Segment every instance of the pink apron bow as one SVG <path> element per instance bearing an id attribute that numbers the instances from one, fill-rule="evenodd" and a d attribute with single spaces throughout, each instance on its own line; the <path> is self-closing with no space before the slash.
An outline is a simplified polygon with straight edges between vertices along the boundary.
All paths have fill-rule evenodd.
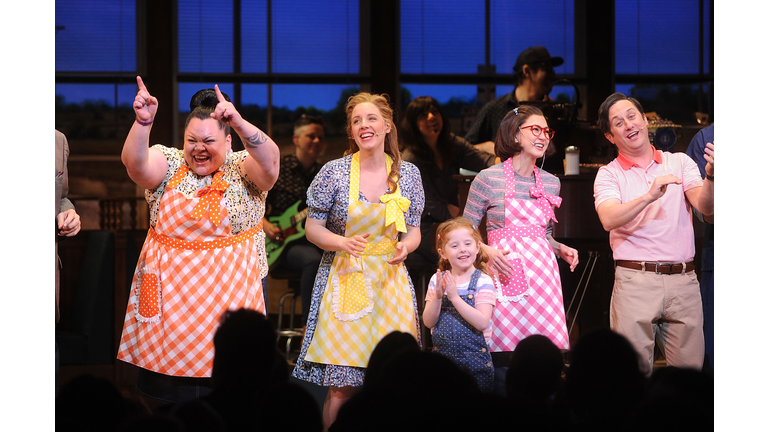
<path id="1" fill-rule="evenodd" d="M 550 195 L 546 194 L 543 185 L 537 182 L 536 185 L 531 187 L 530 192 L 532 197 L 537 198 L 539 206 L 547 217 L 547 220 L 551 219 L 555 222 L 558 222 L 554 213 L 553 206 L 557 207 L 559 208 L 562 202 L 562 197 Z"/>

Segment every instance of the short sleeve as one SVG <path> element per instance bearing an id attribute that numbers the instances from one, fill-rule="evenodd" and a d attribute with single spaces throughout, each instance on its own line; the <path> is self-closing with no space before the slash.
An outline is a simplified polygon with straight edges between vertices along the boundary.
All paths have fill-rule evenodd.
<path id="1" fill-rule="evenodd" d="M 324 220 L 328 218 L 328 214 L 334 203 L 339 192 L 340 185 L 342 181 L 338 160 L 327 163 L 323 166 L 315 177 L 307 191 L 307 204 L 309 208 L 308 217 L 315 219 Z"/>
<path id="2" fill-rule="evenodd" d="M 478 280 L 476 296 L 476 304 L 491 304 L 495 306 L 496 300 L 496 293 L 493 281 L 489 275 L 483 273 Z"/>
<path id="3" fill-rule="evenodd" d="M 425 301 L 430 301 L 435 300 L 436 294 L 436 276 L 434 273 L 430 279 L 425 297 Z"/>
<path id="4" fill-rule="evenodd" d="M 421 217 L 425 204 L 425 197 L 420 172 L 416 166 L 412 163 L 403 161 L 400 168 L 401 178 L 398 186 L 402 188 L 401 195 L 411 201 L 409 208 L 405 215 L 405 223 L 410 226 L 418 227 L 421 223 Z"/>
<path id="5" fill-rule="evenodd" d="M 697 187 L 701 187 L 703 183 L 699 168 L 695 161 L 689 156 L 683 153 L 679 153 L 681 158 L 683 177 L 683 190 L 686 191 Z"/>
<path id="6" fill-rule="evenodd" d="M 248 176 L 245 170 L 245 160 L 248 155 L 246 150 L 241 151 L 228 154 L 228 159 L 231 159 L 231 164 L 227 164 L 227 166 L 231 166 L 234 174 L 238 175 L 242 178 L 244 183 L 248 188 L 256 191 L 256 193 L 261 194 L 262 192 L 256 184 Z"/>
<path id="7" fill-rule="evenodd" d="M 596 176 L 594 184 L 594 188 L 595 208 L 605 201 L 611 199 L 616 199 L 621 200 L 621 194 L 619 188 L 618 182 L 613 172 L 605 167 L 600 167 Z"/>

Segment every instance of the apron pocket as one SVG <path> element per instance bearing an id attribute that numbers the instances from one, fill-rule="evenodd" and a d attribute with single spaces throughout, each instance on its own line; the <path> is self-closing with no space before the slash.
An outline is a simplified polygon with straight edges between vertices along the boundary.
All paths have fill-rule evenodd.
<path id="1" fill-rule="evenodd" d="M 370 279 L 364 273 L 362 267 L 362 258 L 356 258 L 344 253 L 337 255 L 337 261 L 331 282 L 333 289 L 333 312 L 337 319 L 344 321 L 353 321 L 371 313 L 373 307 L 372 296 L 373 292 Z"/>
<path id="2" fill-rule="evenodd" d="M 155 323 L 160 322 L 162 293 L 159 278 L 157 272 L 144 268 L 137 277 L 135 299 L 136 297 L 135 311 L 136 317 L 139 322 L 151 322 Z"/>
<path id="3" fill-rule="evenodd" d="M 509 276 L 499 274 L 494 278 L 496 283 L 497 291 L 497 299 L 502 303 L 507 303 L 512 300 L 516 302 L 529 295 L 530 288 L 523 261 L 516 253 L 510 253 L 513 270 L 513 274 Z"/>

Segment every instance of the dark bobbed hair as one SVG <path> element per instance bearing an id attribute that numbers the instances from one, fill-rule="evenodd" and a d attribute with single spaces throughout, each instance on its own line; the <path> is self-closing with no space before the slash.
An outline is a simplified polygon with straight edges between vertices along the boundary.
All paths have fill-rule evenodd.
<path id="1" fill-rule="evenodd" d="M 302 127 L 312 124 L 317 124 L 324 128 L 323 119 L 319 116 L 314 116 L 303 114 L 294 122 L 294 127 L 293 131 L 294 135 L 297 134 L 298 130 Z"/>
<path id="2" fill-rule="evenodd" d="M 598 114 L 597 125 L 604 134 L 611 134 L 610 125 L 609 112 L 612 106 L 618 102 L 624 100 L 630 101 L 644 117 L 646 115 L 641 104 L 636 98 L 628 97 L 622 93 L 616 92 L 607 97 L 599 107 Z"/>
<path id="3" fill-rule="evenodd" d="M 401 141 L 404 149 L 411 151 L 415 156 L 424 161 L 429 162 L 434 161 L 432 150 L 426 143 L 422 135 L 419 130 L 418 123 L 419 116 L 427 112 L 433 107 L 437 110 L 441 117 L 443 126 L 438 136 L 438 142 L 437 147 L 441 157 L 445 165 L 449 165 L 453 160 L 453 156 L 450 143 L 451 130 L 449 120 L 444 114 L 437 100 L 429 96 L 420 96 L 413 99 L 406 108 L 404 117 L 401 123 Z"/>
<path id="4" fill-rule="evenodd" d="M 466 218 L 460 216 L 441 223 L 438 227 L 436 233 L 437 240 L 436 243 L 436 249 L 442 250 L 447 240 L 447 235 L 454 230 L 461 228 L 469 229 L 472 234 L 473 239 L 478 243 L 478 253 L 474 263 L 474 267 L 486 273 L 486 263 L 489 258 L 479 246 L 482 242 L 482 238 L 479 232 L 473 224 Z M 438 269 L 441 271 L 451 270 L 451 265 L 448 260 L 441 257 L 438 264 Z"/>
<path id="5" fill-rule="evenodd" d="M 543 112 L 538 107 L 531 105 L 522 105 L 515 109 L 508 112 L 501 122 L 496 137 L 494 150 L 496 154 L 502 162 L 522 151 L 522 148 L 517 139 L 520 128 L 530 117 L 536 115 L 544 117 Z M 550 156 L 555 153 L 555 147 L 551 140 L 546 150 L 546 156 Z"/>
<path id="6" fill-rule="evenodd" d="M 211 113 L 213 113 L 218 103 L 218 98 L 214 89 L 209 88 L 207 89 L 202 89 L 195 93 L 190 100 L 190 109 L 191 111 L 185 122 L 185 130 L 192 118 L 197 118 L 201 120 L 211 119 Z M 219 122 L 219 129 L 224 131 L 226 136 L 231 134 L 231 130 L 230 126 L 220 121 Z M 227 101 L 231 101 L 228 95 L 222 92 L 222 94 Z"/>
<path id="7" fill-rule="evenodd" d="M 361 92 L 349 97 L 346 107 L 347 122 L 346 123 L 346 132 L 350 142 L 349 148 L 344 154 L 345 156 L 360 151 L 352 134 L 351 116 L 353 111 L 356 106 L 362 103 L 371 103 L 379 109 L 385 122 L 389 123 L 390 127 L 390 132 L 385 136 L 384 151 L 392 157 L 393 163 L 388 178 L 388 183 L 392 194 L 396 191 L 398 186 L 397 182 L 399 177 L 399 172 L 402 160 L 398 144 L 398 139 L 397 130 L 394 119 L 394 111 L 389 103 L 389 98 L 387 94 L 373 94 L 365 92 Z"/>

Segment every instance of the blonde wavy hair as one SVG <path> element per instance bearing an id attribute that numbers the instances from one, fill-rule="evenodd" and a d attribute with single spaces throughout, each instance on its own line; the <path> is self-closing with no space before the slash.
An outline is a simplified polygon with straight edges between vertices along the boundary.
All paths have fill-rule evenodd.
<path id="1" fill-rule="evenodd" d="M 346 125 L 346 133 L 350 140 L 350 147 L 344 154 L 345 156 L 359 151 L 359 148 L 351 132 L 351 120 L 352 112 L 356 106 L 362 103 L 371 103 L 377 107 L 381 113 L 386 123 L 390 124 L 390 132 L 386 134 L 385 139 L 384 151 L 392 157 L 393 163 L 387 181 L 392 193 L 396 192 L 398 185 L 399 173 L 402 159 L 399 148 L 397 132 L 394 119 L 394 112 L 389 103 L 389 98 L 387 94 L 378 95 L 364 92 L 349 97 L 346 107 L 347 120 Z"/>

